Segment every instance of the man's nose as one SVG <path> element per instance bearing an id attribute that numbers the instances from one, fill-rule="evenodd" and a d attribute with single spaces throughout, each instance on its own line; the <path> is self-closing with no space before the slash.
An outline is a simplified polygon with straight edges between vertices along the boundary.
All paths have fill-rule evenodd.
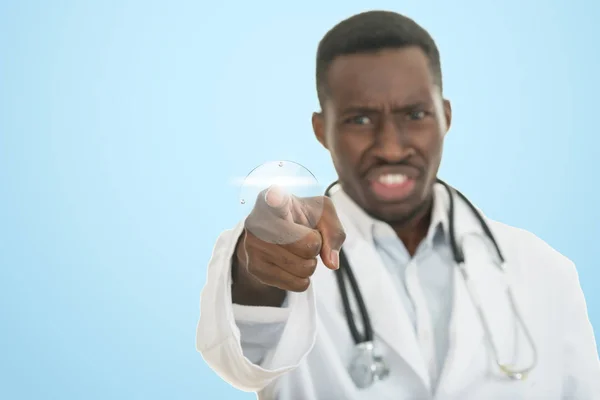
<path id="1" fill-rule="evenodd" d="M 377 156 L 390 162 L 396 162 L 404 159 L 411 155 L 414 151 L 410 144 L 408 136 L 402 130 L 403 128 L 397 124 L 393 115 L 389 115 L 381 119 L 380 125 L 377 130 L 375 136 L 375 147 Z"/>

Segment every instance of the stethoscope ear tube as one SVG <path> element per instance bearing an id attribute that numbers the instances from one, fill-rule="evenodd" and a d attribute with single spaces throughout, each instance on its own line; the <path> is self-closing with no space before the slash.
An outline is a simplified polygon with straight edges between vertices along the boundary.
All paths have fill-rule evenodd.
<path id="1" fill-rule="evenodd" d="M 471 211 L 476 217 L 484 233 L 492 243 L 494 247 L 500 263 L 502 266 L 505 261 L 503 254 L 495 238 L 488 225 L 485 221 L 483 217 L 473 204 L 469 201 L 463 193 L 447 184 L 447 183 L 437 177 L 436 182 L 441 184 L 445 189 L 449 197 L 449 222 L 449 237 L 455 262 L 458 264 L 464 263 L 465 259 L 464 254 L 460 246 L 459 247 L 456 240 L 455 219 L 455 208 L 453 192 L 457 194 L 470 209 Z"/>
<path id="2" fill-rule="evenodd" d="M 373 341 L 373 331 L 364 299 L 360 293 L 360 289 L 352 270 L 349 266 L 349 263 L 343 248 L 340 252 L 340 267 L 335 273 L 338 284 L 341 294 L 342 301 L 349 329 L 356 344 Z M 364 334 L 360 334 L 356 325 L 350 303 L 345 280 L 345 276 L 349 282 L 358 306 L 363 324 Z"/>

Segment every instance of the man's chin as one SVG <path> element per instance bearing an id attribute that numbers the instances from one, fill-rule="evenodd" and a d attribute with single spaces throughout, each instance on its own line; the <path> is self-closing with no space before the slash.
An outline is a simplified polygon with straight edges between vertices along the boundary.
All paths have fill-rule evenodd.
<path id="1" fill-rule="evenodd" d="M 392 202 L 388 201 L 382 201 L 374 198 L 369 209 L 369 214 L 377 219 L 390 224 L 402 224 L 411 221 L 425 210 L 431 203 L 428 201 L 422 201 L 416 196 L 411 196 L 401 201 Z"/>

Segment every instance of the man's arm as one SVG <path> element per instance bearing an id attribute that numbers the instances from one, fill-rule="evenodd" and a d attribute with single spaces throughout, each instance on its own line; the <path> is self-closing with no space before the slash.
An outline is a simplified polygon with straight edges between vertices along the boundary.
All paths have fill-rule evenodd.
<path id="1" fill-rule="evenodd" d="M 201 314 L 197 328 L 196 347 L 210 367 L 226 381 L 240 390 L 256 392 L 262 390 L 279 377 L 297 367 L 311 350 L 316 337 L 316 307 L 312 286 L 304 293 L 289 293 L 285 307 L 264 307 L 233 304 L 231 288 L 232 282 L 231 269 L 237 242 L 243 230 L 243 222 L 234 229 L 223 233 L 218 239 L 208 266 L 206 283 L 201 295 Z"/>

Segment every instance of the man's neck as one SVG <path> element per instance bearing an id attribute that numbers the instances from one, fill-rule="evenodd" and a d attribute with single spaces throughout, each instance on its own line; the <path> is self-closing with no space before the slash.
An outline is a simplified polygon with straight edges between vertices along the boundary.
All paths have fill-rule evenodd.
<path id="1" fill-rule="evenodd" d="M 427 235 L 432 218 L 433 206 L 433 200 L 432 198 L 409 220 L 400 224 L 390 224 L 398 236 L 404 244 L 411 257 L 415 254 L 418 247 Z"/>

